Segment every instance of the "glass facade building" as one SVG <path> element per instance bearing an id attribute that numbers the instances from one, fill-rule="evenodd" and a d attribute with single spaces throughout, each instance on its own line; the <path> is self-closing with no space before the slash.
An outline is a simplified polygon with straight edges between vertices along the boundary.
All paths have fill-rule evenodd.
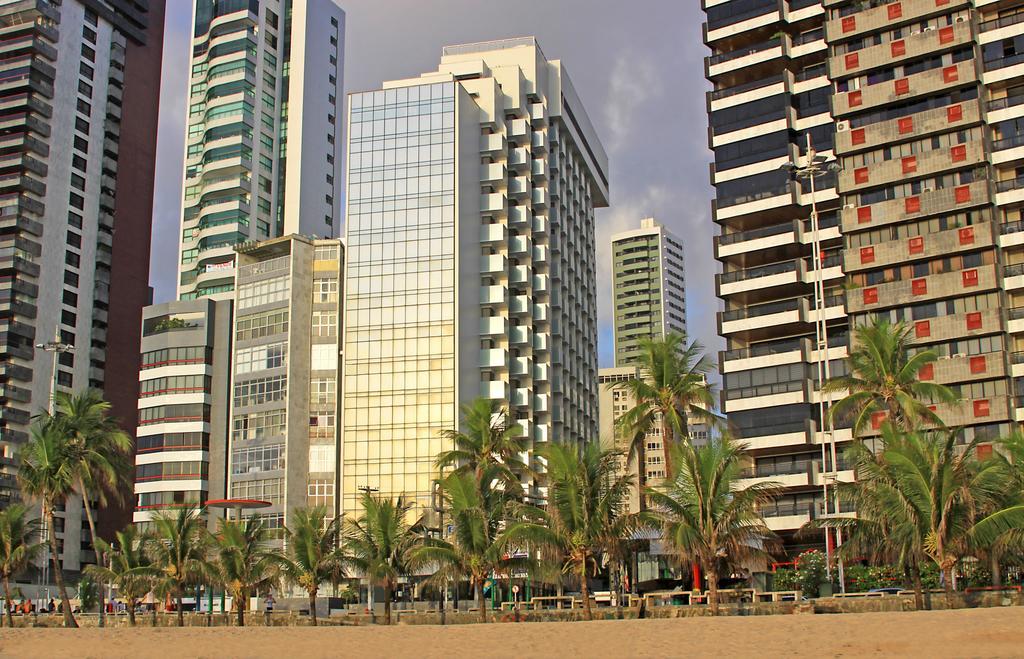
<path id="1" fill-rule="evenodd" d="M 437 455 L 447 448 L 439 432 L 458 426 L 460 406 L 480 396 L 498 401 L 532 444 L 549 441 L 584 442 L 597 437 L 596 307 L 593 208 L 607 204 L 606 157 L 560 62 L 547 60 L 533 38 L 446 47 L 439 70 L 413 79 L 389 82 L 380 90 L 350 95 L 346 285 L 342 511 L 354 510 L 365 487 L 387 496 L 406 495 L 421 509 L 429 504 Z M 542 476 L 522 478 L 529 497 L 540 502 L 546 495 L 542 463 L 530 449 L 525 456 Z"/>

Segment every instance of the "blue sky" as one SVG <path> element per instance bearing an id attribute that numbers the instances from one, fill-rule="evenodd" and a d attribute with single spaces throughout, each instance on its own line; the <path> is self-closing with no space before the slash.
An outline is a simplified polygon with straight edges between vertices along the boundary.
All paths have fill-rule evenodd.
<path id="1" fill-rule="evenodd" d="M 715 325 L 713 227 L 710 216 L 709 150 L 707 146 L 703 62 L 706 49 L 701 40 L 702 13 L 697 2 L 683 0 L 520 0 L 514 4 L 489 0 L 345 0 L 341 3 L 347 14 L 344 83 L 347 91 L 373 89 L 385 80 L 409 77 L 436 68 L 443 45 L 529 35 L 537 36 L 548 58 L 562 59 L 610 157 L 611 207 L 598 211 L 598 259 L 601 366 L 611 365 L 611 340 L 608 236 L 638 224 L 640 218 L 653 215 L 683 239 L 686 255 L 688 315 L 691 335 L 712 350 L 721 348 Z M 180 215 L 185 106 L 192 1 L 169 0 L 165 40 L 150 282 L 157 302 L 173 299 Z"/>

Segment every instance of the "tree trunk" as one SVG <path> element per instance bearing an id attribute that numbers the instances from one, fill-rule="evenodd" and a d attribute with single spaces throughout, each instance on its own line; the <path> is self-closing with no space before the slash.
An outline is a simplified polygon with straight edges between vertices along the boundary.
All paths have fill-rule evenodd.
<path id="1" fill-rule="evenodd" d="M 79 492 L 82 497 L 84 507 L 91 536 L 91 544 L 97 560 L 97 564 L 105 567 L 105 560 L 96 543 L 97 537 L 97 533 L 95 523 L 88 498 L 83 481 L 79 478 L 78 488 Z M 98 627 L 105 627 L 105 601 L 106 599 L 104 582 L 101 579 L 97 585 L 99 593 Z"/>
<path id="2" fill-rule="evenodd" d="M 475 578 L 473 582 L 477 597 L 478 607 L 480 611 L 481 620 L 482 624 L 487 622 L 486 597 L 484 593 L 484 578 Z"/>
<path id="3" fill-rule="evenodd" d="M 177 624 L 180 628 L 184 626 L 183 605 L 183 585 L 179 582 L 176 586 L 176 592 Z"/>
<path id="4" fill-rule="evenodd" d="M 137 602 L 134 598 L 129 598 L 127 611 L 129 620 L 129 627 L 136 627 L 135 609 Z"/>
<path id="5" fill-rule="evenodd" d="M 74 628 L 78 628 L 78 624 L 73 615 L 63 578 L 61 562 L 59 554 L 55 528 L 55 518 L 51 507 L 48 503 L 45 507 L 46 520 L 49 527 L 49 541 L 51 553 L 51 558 L 54 569 L 54 576 L 58 589 L 61 598 L 64 622 L 65 627 Z"/>
<path id="6" fill-rule="evenodd" d="M 236 609 L 236 625 L 239 627 L 245 627 L 245 618 L 244 614 L 248 598 L 244 592 L 240 592 L 234 597 Z"/>
<path id="7" fill-rule="evenodd" d="M 923 588 L 920 567 L 916 561 L 911 567 L 911 572 L 915 596 L 915 608 L 919 611 L 924 610 L 925 606 L 924 605 Z"/>
<path id="8" fill-rule="evenodd" d="M 9 577 L 5 574 L 3 581 L 5 600 L 5 615 L 7 620 L 7 624 L 10 629 L 14 627 L 12 611 L 12 600 L 9 581 Z"/>
<path id="9" fill-rule="evenodd" d="M 993 550 L 990 554 L 991 586 L 998 588 L 1002 586 L 1000 558 L 998 552 Z"/>
<path id="10" fill-rule="evenodd" d="M 708 605 L 712 616 L 717 616 L 719 612 L 718 589 L 718 574 L 714 559 L 712 559 L 705 567 L 705 571 L 708 583 Z"/>
<path id="11" fill-rule="evenodd" d="M 953 609 L 953 595 L 952 572 L 952 568 L 948 567 L 942 566 L 942 570 L 944 585 L 944 591 L 946 607 L 948 609 Z"/>
<path id="12" fill-rule="evenodd" d="M 318 624 L 316 605 L 316 597 L 317 591 L 316 589 L 308 591 L 309 599 L 311 622 L 312 626 L 317 626 Z"/>
<path id="13" fill-rule="evenodd" d="M 591 621 L 593 620 L 593 614 L 590 599 L 586 572 L 587 562 L 585 557 L 580 566 L 580 576 L 581 595 L 583 600 L 585 616 L 586 620 Z"/>
<path id="14" fill-rule="evenodd" d="M 639 437 L 637 444 L 637 450 L 638 472 L 637 485 L 639 504 L 640 511 L 647 510 L 646 499 L 646 489 L 647 485 L 646 472 L 646 433 Z"/>
<path id="15" fill-rule="evenodd" d="M 389 583 L 385 588 L 385 617 L 386 625 L 391 625 L 392 619 L 391 614 L 392 610 L 393 588 Z"/>
<path id="16" fill-rule="evenodd" d="M 662 424 L 663 450 L 665 457 L 665 467 L 666 479 L 672 479 L 674 473 L 672 461 L 672 452 L 671 450 L 674 445 L 674 438 L 666 415 L 663 413 L 661 418 Z M 643 468 L 646 468 L 644 464 Z"/>

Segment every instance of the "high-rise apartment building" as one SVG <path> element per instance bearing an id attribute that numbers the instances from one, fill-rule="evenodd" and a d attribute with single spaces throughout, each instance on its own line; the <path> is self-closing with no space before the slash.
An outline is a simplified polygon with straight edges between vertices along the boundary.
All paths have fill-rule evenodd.
<path id="1" fill-rule="evenodd" d="M 1016 47 L 1024 42 L 1024 5 L 1017 3 L 905 0 L 890 3 L 824 2 L 717 4 L 707 7 L 708 76 L 716 86 L 709 99 L 718 199 L 714 211 L 723 231 L 715 246 L 724 268 L 719 291 L 727 306 L 719 324 L 730 345 L 722 360 L 729 417 L 758 451 L 754 476 L 770 476 L 793 487 L 773 512 L 777 529 L 792 529 L 821 511 L 819 434 L 815 433 L 814 407 L 805 415 L 802 407 L 814 394 L 807 366 L 814 344 L 796 330 L 812 327 L 814 308 L 802 294 L 813 274 L 799 246 L 807 242 L 806 206 L 796 222 L 780 216 L 771 179 L 778 164 L 796 157 L 796 148 L 765 151 L 756 164 L 743 161 L 744 203 L 737 203 L 718 158 L 749 158 L 771 125 L 787 129 L 792 144 L 808 126 L 799 114 L 813 96 L 828 104 L 828 126 L 835 138 L 814 137 L 818 151 L 834 151 L 841 169 L 834 189 L 821 193 L 823 216 L 826 283 L 835 292 L 830 359 L 846 355 L 839 301 L 843 303 L 852 327 L 880 318 L 909 323 L 913 345 L 937 351 L 941 358 L 918 377 L 951 386 L 961 400 L 936 409 L 948 426 L 962 426 L 965 439 L 994 437 L 1007 432 L 1018 418 L 1016 364 L 1024 251 L 1020 250 L 1019 143 L 1018 116 L 1024 116 L 1024 72 Z M 820 80 L 807 102 L 800 100 L 811 80 Z M 884 418 L 877 416 L 867 433 L 876 432 Z M 836 438 L 848 440 L 850 431 L 839 429 Z M 833 376 L 844 366 L 832 361 Z"/>
<path id="2" fill-rule="evenodd" d="M 251 240 L 259 241 L 292 233 L 333 236 L 339 231 L 341 188 L 341 129 L 344 14 L 335 0 L 195 0 L 187 129 L 178 291 L 180 299 L 211 296 L 228 299 L 234 280 L 234 245 Z"/>
<path id="3" fill-rule="evenodd" d="M 662 337 L 671 332 L 686 334 L 685 272 L 682 242 L 653 218 L 641 219 L 640 228 L 615 234 L 611 237 L 614 320 L 615 366 L 625 366 L 635 361 L 640 339 Z"/>
<path id="4" fill-rule="evenodd" d="M 719 356 L 723 382 L 722 405 L 734 433 L 750 446 L 754 457 L 750 477 L 765 477 L 789 486 L 771 509 L 762 510 L 770 527 L 786 536 L 822 507 L 822 439 L 818 391 L 810 180 L 792 180 L 782 165 L 800 158 L 807 134 L 819 154 L 832 156 L 835 127 L 831 113 L 832 83 L 828 75 L 828 50 L 825 40 L 826 9 L 816 0 L 706 2 L 705 41 L 714 53 L 705 60 L 706 74 L 714 89 L 708 93 L 709 141 L 715 155 L 711 178 L 716 190 L 712 219 L 721 227 L 713 247 L 723 271 L 716 279 L 717 294 L 725 303 L 717 321 L 727 349 Z M 831 375 L 843 373 L 847 333 L 838 196 L 833 173 L 814 180 L 822 260 Z"/>
<path id="5" fill-rule="evenodd" d="M 440 69 L 417 78 L 386 83 L 383 89 L 350 95 L 345 310 L 345 384 L 343 390 L 342 512 L 356 509 L 361 488 L 376 488 L 384 496 L 405 494 L 421 506 L 429 504 L 436 456 L 446 447 L 438 432 L 458 426 L 460 405 L 481 395 L 508 404 L 510 415 L 532 442 L 584 442 L 597 435 L 597 394 L 594 208 L 607 205 L 607 160 L 599 140 L 561 62 L 547 59 L 533 37 L 444 48 Z M 543 483 L 524 482 L 534 500 L 545 497 Z M 543 472 L 543 465 L 530 456 L 531 465 Z"/>
<path id="6" fill-rule="evenodd" d="M 177 507 L 202 504 L 210 498 L 221 498 L 225 489 L 224 465 L 230 413 L 230 383 L 232 332 L 232 300 L 199 299 L 152 305 L 144 310 L 141 345 L 141 368 L 139 375 L 138 425 L 136 432 L 135 506 L 133 516 L 134 523 L 146 523 L 157 513 Z"/>
<path id="7" fill-rule="evenodd" d="M 343 246 L 339 239 L 312 239 L 294 235 L 239 247 L 235 305 L 231 418 L 231 430 L 226 451 L 229 498 L 265 501 L 272 505 L 257 512 L 272 532 L 281 533 L 293 509 L 323 504 L 332 516 L 337 515 L 337 488 L 340 433 L 338 428 L 341 298 Z"/>
<path id="8" fill-rule="evenodd" d="M 156 134 L 145 129 L 155 122 L 160 70 L 164 2 L 133 0 L 0 1 L 0 201 L 0 240 L 3 246 L 0 313 L 0 507 L 19 496 L 14 478 L 16 449 L 26 440 L 31 417 L 47 407 L 52 389 L 74 392 L 135 378 L 137 350 L 125 359 L 109 350 L 108 322 L 126 321 L 137 325 L 146 291 L 145 277 L 131 278 L 148 270 L 148 251 L 131 242 L 137 238 L 148 242 Z M 57 533 L 65 568 L 74 571 L 95 558 L 79 500 L 72 499 L 58 515 Z M 75 349 L 48 353 L 39 345 L 56 342 Z M 126 410 L 123 397 L 117 401 L 116 413 L 133 415 L 134 400 Z"/>

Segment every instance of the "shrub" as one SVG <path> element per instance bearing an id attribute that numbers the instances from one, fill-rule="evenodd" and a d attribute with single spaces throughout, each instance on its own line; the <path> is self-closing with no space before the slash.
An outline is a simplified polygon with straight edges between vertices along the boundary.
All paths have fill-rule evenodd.
<path id="1" fill-rule="evenodd" d="M 823 552 L 816 550 L 809 550 L 800 554 L 796 561 L 796 572 L 797 580 L 805 596 L 812 597 L 818 597 L 821 584 L 827 582 L 827 559 Z"/>
<path id="2" fill-rule="evenodd" d="M 800 586 L 796 570 L 792 569 L 784 568 L 775 570 L 773 575 L 772 586 L 772 590 L 779 591 L 799 590 Z"/>

